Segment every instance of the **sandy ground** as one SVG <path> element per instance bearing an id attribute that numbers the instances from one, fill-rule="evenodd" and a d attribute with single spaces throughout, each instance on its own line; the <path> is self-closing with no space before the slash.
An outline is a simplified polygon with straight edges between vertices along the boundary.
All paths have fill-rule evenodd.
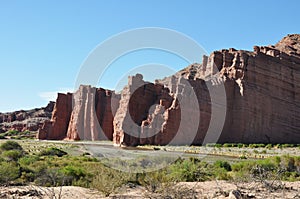
<path id="1" fill-rule="evenodd" d="M 125 186 L 120 189 L 118 194 L 112 194 L 108 197 L 106 197 L 101 193 L 95 190 L 78 187 L 69 186 L 50 188 L 31 186 L 9 187 L 0 187 L 0 198 L 29 199 L 47 198 L 80 199 L 90 198 L 92 199 L 105 198 L 109 199 L 110 198 L 205 198 L 240 198 L 238 197 L 233 197 L 234 190 L 238 190 L 235 195 L 241 195 L 241 198 L 296 198 L 300 199 L 300 182 L 283 182 L 280 187 L 282 188 L 269 190 L 260 183 L 241 183 L 237 186 L 233 183 L 222 181 L 209 181 L 207 182 L 200 182 L 180 183 L 173 187 L 169 187 L 158 193 L 152 193 L 145 188 L 140 186 Z"/>

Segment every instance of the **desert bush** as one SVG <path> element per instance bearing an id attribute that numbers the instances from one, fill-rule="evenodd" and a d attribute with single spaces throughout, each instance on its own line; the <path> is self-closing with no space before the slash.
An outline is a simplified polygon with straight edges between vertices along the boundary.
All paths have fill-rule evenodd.
<path id="1" fill-rule="evenodd" d="M 204 162 L 199 161 L 195 161 L 195 158 L 191 159 L 181 159 L 177 161 L 169 167 L 170 171 L 170 174 L 173 179 L 178 182 L 181 181 L 189 182 L 198 181 L 204 181 L 210 178 L 211 174 L 212 173 L 209 173 L 207 168 L 208 164 Z"/>
<path id="2" fill-rule="evenodd" d="M 166 170 L 164 169 L 161 170 L 152 172 L 145 173 L 140 179 L 140 184 L 146 188 L 149 191 L 153 193 L 158 193 L 163 191 L 167 187 L 174 185 L 174 183 L 171 185 L 170 183 L 175 182 L 172 178 L 172 177 L 168 175 Z"/>
<path id="3" fill-rule="evenodd" d="M 61 157 L 68 154 L 67 153 L 67 152 L 64 151 L 60 149 L 53 147 L 46 149 L 41 151 L 39 154 L 41 156 L 56 156 Z"/>
<path id="4" fill-rule="evenodd" d="M 40 186 L 60 186 L 65 185 L 66 178 L 65 177 L 59 170 L 58 168 L 48 168 L 41 171 L 36 175 L 34 183 Z"/>
<path id="5" fill-rule="evenodd" d="M 225 143 L 224 142 L 223 147 L 231 147 L 231 144 L 227 143 Z"/>
<path id="6" fill-rule="evenodd" d="M 12 181 L 17 179 L 20 175 L 20 168 L 16 163 L 12 162 L 1 162 L 0 165 L 0 184 L 8 184 Z"/>
<path id="7" fill-rule="evenodd" d="M 209 147 L 215 147 L 216 145 L 216 143 L 208 143 L 204 146 Z"/>
<path id="8" fill-rule="evenodd" d="M 249 144 L 248 147 L 251 148 L 261 148 L 267 146 L 265 144 L 259 143 L 257 144 Z"/>
<path id="9" fill-rule="evenodd" d="M 102 169 L 95 173 L 92 178 L 91 185 L 90 183 L 91 188 L 94 188 L 100 191 L 106 196 L 108 196 L 113 193 L 116 192 L 117 189 L 123 185 L 128 181 L 128 175 L 125 173 L 108 168 L 104 167 L 102 167 Z"/>
<path id="10" fill-rule="evenodd" d="M 280 167 L 288 171 L 289 172 L 299 172 L 300 175 L 300 156 L 298 157 L 294 157 L 287 155 L 282 155 L 284 156 L 280 157 Z"/>
<path id="11" fill-rule="evenodd" d="M 237 147 L 240 148 L 244 147 L 244 144 L 240 143 L 239 144 L 238 142 Z"/>
<path id="12" fill-rule="evenodd" d="M 236 143 L 225 143 L 224 142 L 223 147 L 237 147 L 240 146 Z"/>
<path id="13" fill-rule="evenodd" d="M 18 163 L 22 166 L 27 166 L 34 163 L 35 162 L 39 160 L 39 157 L 35 155 L 28 155 L 21 157 L 18 162 L 20 162 Z"/>
<path id="14" fill-rule="evenodd" d="M 214 165 L 215 167 L 219 168 L 223 168 L 227 171 L 231 171 L 232 169 L 231 170 L 231 166 L 227 161 L 223 161 L 219 160 L 215 162 Z"/>
<path id="15" fill-rule="evenodd" d="M 232 177 L 230 173 L 224 168 L 213 168 L 212 173 L 213 174 L 211 178 L 212 181 L 212 179 L 223 180 L 228 180 L 232 179 Z"/>
<path id="16" fill-rule="evenodd" d="M 245 182 L 249 181 L 250 177 L 250 172 L 249 172 L 254 165 L 255 167 L 255 164 L 251 162 L 245 161 L 241 162 L 235 163 L 231 165 L 232 171 L 232 177 L 234 181 Z"/>
<path id="17" fill-rule="evenodd" d="M 270 149 L 274 146 L 271 144 L 267 144 L 265 147 L 265 148 Z"/>
<path id="18" fill-rule="evenodd" d="M 2 151 L 15 150 L 23 151 L 23 149 L 19 143 L 14 141 L 8 141 L 4 142 L 4 143 L 0 145 L 0 148 Z"/>
<path id="19" fill-rule="evenodd" d="M 21 158 L 24 155 L 22 151 L 16 150 L 10 150 L 2 152 L 1 156 L 7 161 L 18 161 L 20 157 Z"/>
<path id="20" fill-rule="evenodd" d="M 78 181 L 81 180 L 81 184 L 83 180 L 87 174 L 85 170 L 82 168 L 78 166 L 68 165 L 61 169 L 62 174 L 64 175 L 66 180 L 65 179 L 65 184 L 70 185 L 75 185 L 77 180 Z"/>

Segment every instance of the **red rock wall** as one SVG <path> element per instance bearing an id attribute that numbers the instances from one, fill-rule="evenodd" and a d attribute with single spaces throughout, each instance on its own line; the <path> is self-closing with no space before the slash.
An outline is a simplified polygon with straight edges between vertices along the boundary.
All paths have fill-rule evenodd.
<path id="1" fill-rule="evenodd" d="M 59 93 L 52 116 L 51 121 L 46 121 L 36 137 L 39 139 L 50 139 L 87 140 L 112 140 L 113 130 L 113 113 L 115 113 L 119 103 L 119 96 L 111 91 L 99 88 L 99 89 L 89 86 L 82 86 L 74 93 L 62 94 Z"/>
<path id="2" fill-rule="evenodd" d="M 66 136 L 69 120 L 70 122 L 70 117 L 72 110 L 72 94 L 70 93 L 66 94 L 58 93 L 58 95 L 52 115 L 51 121 L 46 121 L 43 125 L 41 129 L 40 128 L 36 138 L 40 139 L 44 139 L 57 140 L 64 139 Z"/>
<path id="3" fill-rule="evenodd" d="M 189 143 L 190 144 L 199 144 L 202 142 L 209 123 L 210 108 L 209 103 L 209 95 L 204 81 L 199 79 L 195 80 L 186 80 L 183 78 L 176 78 L 175 76 L 166 79 L 162 82 L 154 84 L 142 81 L 142 77 L 139 73 L 138 75 L 130 77 L 128 86 L 122 91 L 120 105 L 115 117 L 114 124 L 114 143 L 118 145 L 133 146 L 141 144 L 153 144 L 157 145 L 176 144 L 176 145 Z M 194 99 L 191 97 L 194 92 L 196 94 Z M 200 117 L 202 125 L 198 126 Z M 184 125 L 179 125 L 184 122 Z M 197 101 L 198 98 L 202 100 Z"/>
<path id="4" fill-rule="evenodd" d="M 227 142 L 256 143 L 300 143 L 300 137 L 300 51 L 300 35 L 289 35 L 274 46 L 255 46 L 253 52 L 245 51 L 238 51 L 232 48 L 228 50 L 215 51 L 208 57 L 204 56 L 202 64 L 193 64 L 175 74 L 175 76 L 159 81 L 163 86 L 157 90 L 169 90 L 165 95 L 171 97 L 167 100 L 168 106 L 158 103 L 160 96 L 154 88 L 158 88 L 157 84 L 146 84 L 142 80 L 140 75 L 130 77 L 128 86 L 122 92 L 122 99 L 114 121 L 114 144 L 132 146 L 140 144 L 156 144 L 160 145 L 171 144 L 202 144 L 207 132 L 208 127 L 211 120 L 211 103 L 206 84 L 212 84 L 212 91 L 223 81 L 226 91 L 227 107 L 225 123 L 218 142 L 223 143 Z M 187 80 L 195 92 L 198 100 L 198 106 L 200 110 L 200 123 L 196 134 L 194 134 L 192 126 L 195 122 L 197 112 L 193 109 L 197 104 L 189 100 L 189 86 L 182 81 L 181 77 Z M 189 116 L 183 117 L 183 111 L 176 99 L 181 99 L 181 103 L 190 105 L 185 108 Z M 130 118 L 134 119 L 136 125 L 128 126 Z M 160 131 L 154 136 L 143 136 L 154 132 Z M 152 107 L 154 110 L 153 114 L 148 111 Z M 190 136 L 195 136 L 192 143 Z M 181 130 L 180 123 L 184 124 Z M 146 92 L 150 90 L 152 95 Z M 137 88 L 136 92 L 131 92 Z"/>
<path id="5" fill-rule="evenodd" d="M 232 49 L 213 52 L 209 57 L 203 56 L 203 64 L 193 64 L 170 77 L 151 83 L 143 81 L 142 75 L 138 74 L 129 78 L 128 84 L 122 91 L 120 96 L 111 91 L 93 88 L 89 86 L 81 86 L 77 92 L 72 95 L 59 95 L 51 121 L 46 122 L 40 131 L 39 138 L 44 139 L 60 139 L 65 138 L 73 140 L 83 139 L 94 140 L 112 139 L 115 145 L 135 146 L 141 144 L 154 144 L 158 145 L 173 144 L 202 144 L 206 138 L 210 124 L 217 115 L 212 115 L 212 104 L 216 103 L 210 96 L 220 97 L 222 93 L 220 89 L 224 84 L 226 95 L 226 115 L 224 127 L 219 138 L 218 142 L 266 143 L 300 143 L 300 135 L 300 35 L 289 35 L 274 46 L 254 46 L 253 52 Z M 73 109 L 71 108 L 72 100 L 73 95 Z M 219 104 L 221 110 L 223 105 Z"/>

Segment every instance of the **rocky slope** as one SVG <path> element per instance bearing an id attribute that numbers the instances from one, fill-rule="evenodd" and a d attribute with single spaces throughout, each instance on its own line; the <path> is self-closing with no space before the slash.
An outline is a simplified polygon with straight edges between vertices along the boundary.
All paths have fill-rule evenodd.
<path id="1" fill-rule="evenodd" d="M 52 114 L 53 108 L 55 103 L 53 102 L 49 102 L 49 103 L 46 107 L 33 109 L 31 110 L 26 110 L 28 111 L 23 110 L 7 113 L 0 113 L 0 133 L 2 133 L 11 130 L 16 130 L 21 132 L 26 130 L 33 131 L 38 131 L 42 126 L 44 122 L 50 119 Z"/>
<path id="2" fill-rule="evenodd" d="M 211 137 L 219 138 L 217 142 L 270 143 L 300 143 L 300 35 L 294 34 L 285 37 L 274 46 L 254 46 L 253 52 L 233 49 L 216 51 L 209 56 L 204 56 L 202 64 L 193 64 L 170 77 L 151 83 L 143 81 L 142 75 L 138 74 L 129 78 L 128 85 L 122 90 L 120 95 L 108 90 L 93 88 L 89 86 L 81 86 L 75 94 L 59 94 L 52 116 L 51 121 L 47 121 L 39 131 L 38 138 L 43 139 L 68 139 L 75 140 L 82 139 L 97 140 L 108 139 L 113 140 L 116 145 L 134 146 L 140 144 L 155 144 L 159 145 L 172 144 L 202 144 L 203 142 L 214 141 Z M 225 121 L 224 126 L 222 126 L 222 109 L 226 110 L 224 115 Z M 222 104 L 222 97 L 227 100 Z M 218 130 L 217 125 L 224 127 Z M 222 94 L 222 87 L 226 89 Z M 221 122 L 213 123 L 217 119 Z"/>

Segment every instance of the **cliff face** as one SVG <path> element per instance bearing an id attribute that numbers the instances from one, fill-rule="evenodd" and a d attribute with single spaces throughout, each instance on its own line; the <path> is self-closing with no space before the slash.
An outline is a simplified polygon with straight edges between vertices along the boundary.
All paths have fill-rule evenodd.
<path id="1" fill-rule="evenodd" d="M 83 86 L 74 94 L 59 96 L 50 122 L 46 122 L 40 131 L 39 138 L 44 139 L 58 139 L 65 138 L 75 140 L 79 139 L 100 140 L 107 138 L 113 140 L 114 144 L 130 146 L 141 144 L 155 144 L 159 145 L 172 144 L 202 144 L 210 128 L 211 121 L 215 119 L 212 104 L 216 103 L 211 96 L 222 95 L 219 88 L 224 85 L 226 104 L 217 105 L 221 107 L 226 105 L 226 118 L 218 142 L 269 143 L 300 143 L 300 35 L 288 35 L 274 46 L 254 46 L 253 52 L 232 49 L 216 51 L 209 56 L 204 56 L 202 64 L 193 64 L 171 76 L 153 83 L 143 81 L 142 75 L 138 74 L 129 78 L 128 84 L 121 92 L 120 96 L 111 91 Z M 73 100 L 74 108 L 69 107 Z"/>
<path id="2" fill-rule="evenodd" d="M 44 121 L 49 120 L 51 117 L 54 105 L 54 102 L 50 102 L 46 107 L 29 110 L 26 111 L 24 110 L 17 111 L 9 113 L 0 113 L 0 133 L 5 132 L 11 130 L 16 130 L 21 132 L 26 130 L 33 131 L 38 131 L 38 129 L 42 127 Z"/>
<path id="3" fill-rule="evenodd" d="M 300 48 L 300 35 L 289 35 L 274 46 L 254 46 L 253 52 L 232 49 L 213 52 L 209 57 L 203 56 L 203 64 L 193 64 L 180 71 L 173 76 L 160 81 L 160 83 L 168 88 L 172 106 L 163 106 L 163 110 L 157 104 L 153 112 L 147 115 L 148 111 L 144 111 L 144 115 L 139 114 L 142 121 L 136 122 L 137 127 L 128 129 L 124 128 L 129 121 L 125 119 L 130 117 L 130 112 L 125 110 L 131 107 L 144 107 L 148 110 L 149 105 L 144 106 L 142 100 L 150 99 L 142 92 L 130 93 L 131 89 L 138 86 L 131 83 L 123 91 L 120 107 L 117 113 L 115 123 L 115 144 L 133 145 L 140 144 L 201 144 L 205 138 L 211 117 L 211 105 L 209 92 L 205 85 L 212 85 L 213 91 L 220 83 L 225 85 L 227 104 L 225 124 L 218 142 L 222 143 L 229 142 L 256 143 L 300 143 L 300 137 Z M 197 97 L 200 114 L 200 123 L 196 134 L 191 127 L 196 121 L 195 103 L 187 101 L 182 104 L 189 104 L 186 114 L 192 117 L 183 117 L 179 114 L 183 114 L 181 105 L 175 102 L 176 97 L 186 100 L 190 98 L 188 94 L 188 87 L 192 87 Z M 143 137 L 143 133 L 151 128 L 158 129 L 159 133 L 145 141 L 139 138 Z M 182 78 L 189 82 L 190 86 L 183 86 Z M 178 123 L 183 123 L 183 132 L 179 127 Z M 133 77 L 129 82 L 135 82 L 138 77 Z M 139 100 L 128 100 L 130 95 Z M 189 135 L 195 138 L 192 143 Z M 180 141 L 171 140 L 177 137 Z M 144 86 L 144 90 L 148 89 Z"/>
<path id="4" fill-rule="evenodd" d="M 204 81 L 199 79 L 195 80 L 188 80 L 182 77 L 173 76 L 162 81 L 157 81 L 155 84 L 142 81 L 142 75 L 139 74 L 129 77 L 129 85 L 123 89 L 119 108 L 116 114 L 114 122 L 114 144 L 121 145 L 132 146 L 142 144 L 152 144 L 159 145 L 174 144 L 178 145 L 183 144 L 198 144 L 202 143 L 206 131 L 210 120 L 210 106 L 208 105 L 210 101 L 208 91 Z M 199 118 L 201 118 L 201 122 L 199 126 Z"/>
<path id="5" fill-rule="evenodd" d="M 50 139 L 89 140 L 103 140 L 112 139 L 113 131 L 113 127 L 112 123 L 113 119 L 113 113 L 118 108 L 119 96 L 110 90 L 99 89 L 89 86 L 82 86 L 74 93 L 63 94 L 59 93 L 54 109 L 51 120 L 45 122 L 37 135 L 37 139 Z"/>
<path id="6" fill-rule="evenodd" d="M 40 128 L 38 133 L 37 136 L 38 139 L 61 139 L 65 138 L 68 127 L 68 122 L 69 124 L 70 117 L 72 110 L 72 94 L 70 93 L 66 94 L 58 93 L 58 95 L 54 108 L 52 115 L 51 120 L 45 121 L 42 127 L 43 128 Z"/>

